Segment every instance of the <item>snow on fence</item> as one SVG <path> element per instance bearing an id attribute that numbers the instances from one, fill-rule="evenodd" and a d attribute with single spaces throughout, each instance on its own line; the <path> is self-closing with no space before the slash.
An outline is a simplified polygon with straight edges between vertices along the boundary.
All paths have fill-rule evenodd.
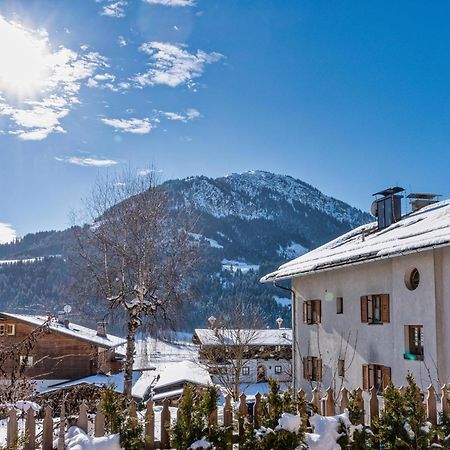
<path id="1" fill-rule="evenodd" d="M 83 402 L 80 407 L 79 416 L 66 417 L 64 402 L 61 408 L 61 417 L 54 419 L 51 406 L 46 405 L 42 425 L 42 431 L 36 433 L 36 418 L 34 408 L 29 408 L 25 414 L 25 432 L 28 438 L 24 450 L 35 450 L 40 447 L 44 450 L 53 450 L 54 435 L 58 436 L 58 450 L 64 450 L 65 430 L 71 426 L 76 426 L 96 437 L 101 437 L 105 435 L 105 417 L 98 406 L 95 414 L 89 416 L 87 405 Z M 245 393 L 241 395 L 237 410 L 232 406 L 232 398 L 229 394 L 225 399 L 221 424 L 228 428 L 227 440 L 231 449 L 233 443 L 240 443 L 244 433 L 244 421 L 237 418 L 246 417 L 254 422 L 255 428 L 259 428 L 259 417 L 261 413 L 261 394 L 257 393 L 255 397 L 252 414 L 249 414 Z M 160 422 L 156 421 L 153 400 L 148 400 L 144 414 L 145 450 L 164 449 L 170 449 L 169 429 L 171 425 L 171 413 L 169 407 L 169 402 L 166 398 L 163 403 Z M 326 390 L 324 397 L 316 387 L 312 392 L 311 402 L 322 416 L 332 416 L 345 411 L 349 401 L 349 392 L 345 387 L 340 391 L 337 400 L 333 389 Z M 437 423 L 439 413 L 450 414 L 449 386 L 443 386 L 439 396 L 431 384 L 426 391 L 425 402 L 428 421 L 433 424 Z M 355 393 L 360 404 L 360 409 L 365 411 L 364 420 L 366 425 L 370 425 L 374 417 L 378 416 L 382 408 L 383 399 L 373 387 L 367 393 L 358 387 Z M 9 411 L 7 427 L 7 447 L 14 445 L 18 438 L 19 432 L 17 412 L 14 408 Z M 218 409 L 209 415 L 209 425 L 218 424 Z M 138 417 L 135 401 L 129 407 L 129 417 Z M 305 391 L 299 390 L 298 395 L 306 398 Z M 237 433 L 233 432 L 233 424 L 237 424 L 235 429 Z M 160 425 L 160 430 L 156 430 L 156 425 Z M 94 426 L 89 426 L 90 419 Z M 54 433 L 57 428 L 60 433 Z M 302 415 L 305 411 L 298 411 Z M 158 434 L 160 439 L 155 439 Z"/>

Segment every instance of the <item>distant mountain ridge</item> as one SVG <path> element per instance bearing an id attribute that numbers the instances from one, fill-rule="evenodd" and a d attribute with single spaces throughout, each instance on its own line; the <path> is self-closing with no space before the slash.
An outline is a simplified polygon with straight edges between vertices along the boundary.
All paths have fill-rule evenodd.
<path id="1" fill-rule="evenodd" d="M 197 223 L 191 237 L 198 243 L 203 255 L 203 260 L 192 282 L 195 298 L 187 311 L 184 329 L 205 325 L 205 319 L 211 314 L 220 314 L 220 310 L 227 301 L 233 297 L 245 295 L 250 303 L 260 305 L 267 315 L 267 324 L 271 326 L 273 317 L 280 315 L 289 323 L 290 319 L 289 309 L 273 298 L 282 295 L 273 288 L 259 285 L 259 276 L 275 269 L 281 263 L 318 246 L 359 225 L 373 220 L 370 215 L 341 201 L 325 195 L 311 185 L 287 175 L 279 175 L 263 171 L 251 171 L 217 178 L 198 176 L 164 182 L 161 186 L 169 192 L 173 209 L 182 209 Z M 35 258 L 45 257 L 35 262 L 11 265 L 0 265 L 0 298 L 4 308 L 19 311 L 42 312 L 43 305 L 50 310 L 58 309 L 71 298 L 65 290 L 70 280 L 65 255 L 73 233 L 68 229 L 63 231 L 51 231 L 29 234 L 17 242 L 0 246 L 0 260 Z M 52 255 L 62 255 L 62 258 L 44 258 Z"/>

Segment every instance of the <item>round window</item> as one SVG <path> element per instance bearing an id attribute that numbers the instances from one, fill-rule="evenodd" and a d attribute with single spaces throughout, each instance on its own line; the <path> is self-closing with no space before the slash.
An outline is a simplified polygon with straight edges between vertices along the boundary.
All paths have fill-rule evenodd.
<path id="1" fill-rule="evenodd" d="M 410 290 L 414 290 L 419 286 L 420 280 L 420 274 L 417 268 L 413 268 L 413 269 L 407 272 L 405 276 L 405 281 L 406 287 Z"/>

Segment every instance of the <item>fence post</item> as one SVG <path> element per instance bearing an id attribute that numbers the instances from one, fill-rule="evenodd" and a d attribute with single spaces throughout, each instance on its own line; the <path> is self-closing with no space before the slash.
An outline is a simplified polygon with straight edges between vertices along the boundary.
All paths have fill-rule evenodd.
<path id="1" fill-rule="evenodd" d="M 304 390 L 300 389 L 297 394 L 297 398 L 299 401 L 299 403 L 297 407 L 297 411 L 301 418 L 301 427 L 302 431 L 306 431 L 307 429 L 307 419 L 308 421 L 306 403 L 307 399 L 306 398 L 306 394 Z"/>
<path id="2" fill-rule="evenodd" d="M 362 390 L 359 386 L 355 391 L 355 395 L 357 399 L 358 406 L 360 410 L 361 411 L 362 411 L 360 422 L 361 425 L 365 425 L 365 411 L 364 400 L 362 394 Z"/>
<path id="3" fill-rule="evenodd" d="M 43 431 L 42 446 L 42 450 L 53 450 L 53 424 L 52 409 L 50 405 L 45 406 L 45 414 L 43 422 Z"/>
<path id="4" fill-rule="evenodd" d="M 335 414 L 335 406 L 333 389 L 330 387 L 326 390 L 327 396 L 326 394 L 325 407 L 325 415 L 328 416 L 334 416 Z"/>
<path id="5" fill-rule="evenodd" d="M 65 405 L 64 398 L 63 398 L 61 407 L 61 411 L 59 429 L 59 433 L 57 449 L 60 450 L 64 450 L 65 448 Z"/>
<path id="6" fill-rule="evenodd" d="M 315 387 L 312 391 L 312 402 L 311 400 L 312 405 L 316 408 L 317 413 L 321 414 L 320 401 L 319 395 L 319 391 L 317 387 Z"/>
<path id="7" fill-rule="evenodd" d="M 163 408 L 161 412 L 161 448 L 166 449 L 170 448 L 169 427 L 170 429 L 170 419 L 169 400 L 164 398 L 163 404 Z"/>
<path id="8" fill-rule="evenodd" d="M 426 406 L 427 408 L 427 419 L 434 425 L 438 424 L 437 423 L 437 407 L 436 392 L 433 385 L 430 385 L 427 390 Z"/>
<path id="9" fill-rule="evenodd" d="M 132 399 L 129 405 L 128 412 L 130 418 L 137 419 L 137 415 L 136 402 L 133 400 Z"/>
<path id="10" fill-rule="evenodd" d="M 449 415 L 450 411 L 449 404 L 448 390 L 446 385 L 444 384 L 441 389 L 441 397 L 442 413 L 445 415 Z"/>
<path id="11" fill-rule="evenodd" d="M 374 425 L 373 424 L 373 419 L 379 415 L 379 403 L 377 393 L 375 386 L 372 386 L 369 391 L 370 393 L 369 404 L 369 408 L 370 426 Z"/>
<path id="12" fill-rule="evenodd" d="M 145 425 L 145 450 L 154 450 L 154 446 L 155 434 L 154 430 L 155 422 L 154 418 L 153 401 L 149 399 L 146 406 Z"/>
<path id="13" fill-rule="evenodd" d="M 233 423 L 232 410 L 231 401 L 232 397 L 229 393 L 225 398 L 225 403 L 223 413 L 223 421 L 225 429 L 227 446 L 228 450 L 232 448 L 233 440 Z"/>
<path id="14" fill-rule="evenodd" d="M 343 413 L 345 410 L 347 408 L 349 399 L 348 398 L 348 392 L 347 388 L 343 387 L 341 390 L 340 401 L 340 413 Z"/>
<path id="15" fill-rule="evenodd" d="M 26 414 L 25 432 L 26 432 L 27 441 L 24 447 L 25 450 L 36 450 L 36 426 L 34 412 L 33 408 L 29 407 Z"/>
<path id="16" fill-rule="evenodd" d="M 88 433 L 88 423 L 87 410 L 87 406 L 84 400 L 83 401 L 80 406 L 79 416 L 77 422 L 77 426 L 83 430 L 87 433 Z"/>
<path id="17" fill-rule="evenodd" d="M 239 437 L 239 441 L 240 443 L 244 435 L 244 420 L 248 413 L 246 402 L 246 394 L 242 393 L 239 398 L 239 431 L 238 429 Z"/>
<path id="18" fill-rule="evenodd" d="M 10 447 L 14 447 L 17 442 L 18 436 L 18 432 L 17 415 L 16 411 L 13 407 L 9 412 L 8 416 L 7 433 L 7 444 L 8 448 Z"/>
<path id="19" fill-rule="evenodd" d="M 99 402 L 97 405 L 96 412 L 94 428 L 94 431 L 95 437 L 100 437 L 104 436 L 105 432 L 105 416 L 101 408 L 101 406 Z"/>
<path id="20" fill-rule="evenodd" d="M 259 428 L 259 419 L 261 412 L 261 394 L 258 392 L 255 396 L 255 402 L 253 410 L 254 424 L 254 428 L 257 429 Z"/>

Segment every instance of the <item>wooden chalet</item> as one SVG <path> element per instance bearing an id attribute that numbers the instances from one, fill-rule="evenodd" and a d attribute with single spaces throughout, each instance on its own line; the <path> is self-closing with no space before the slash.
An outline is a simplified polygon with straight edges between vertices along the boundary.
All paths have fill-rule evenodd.
<path id="1" fill-rule="evenodd" d="M 69 322 L 61 312 L 57 318 L 49 318 L 45 316 L 16 314 L 0 312 L 0 347 L 5 353 L 12 349 L 17 349 L 18 354 L 14 361 L 10 358 L 4 361 L 2 369 L 4 373 L 0 374 L 0 382 L 7 383 L 12 372 L 17 369 L 17 359 L 21 365 L 26 365 L 25 375 L 30 378 L 38 380 L 72 380 L 100 373 L 116 373 L 121 371 L 123 355 L 117 352 L 117 347 L 126 343 L 125 339 L 106 333 L 106 323 L 99 322 L 96 330 Z M 30 336 L 34 336 L 34 342 L 29 343 L 29 350 L 25 343 L 30 340 Z"/>

